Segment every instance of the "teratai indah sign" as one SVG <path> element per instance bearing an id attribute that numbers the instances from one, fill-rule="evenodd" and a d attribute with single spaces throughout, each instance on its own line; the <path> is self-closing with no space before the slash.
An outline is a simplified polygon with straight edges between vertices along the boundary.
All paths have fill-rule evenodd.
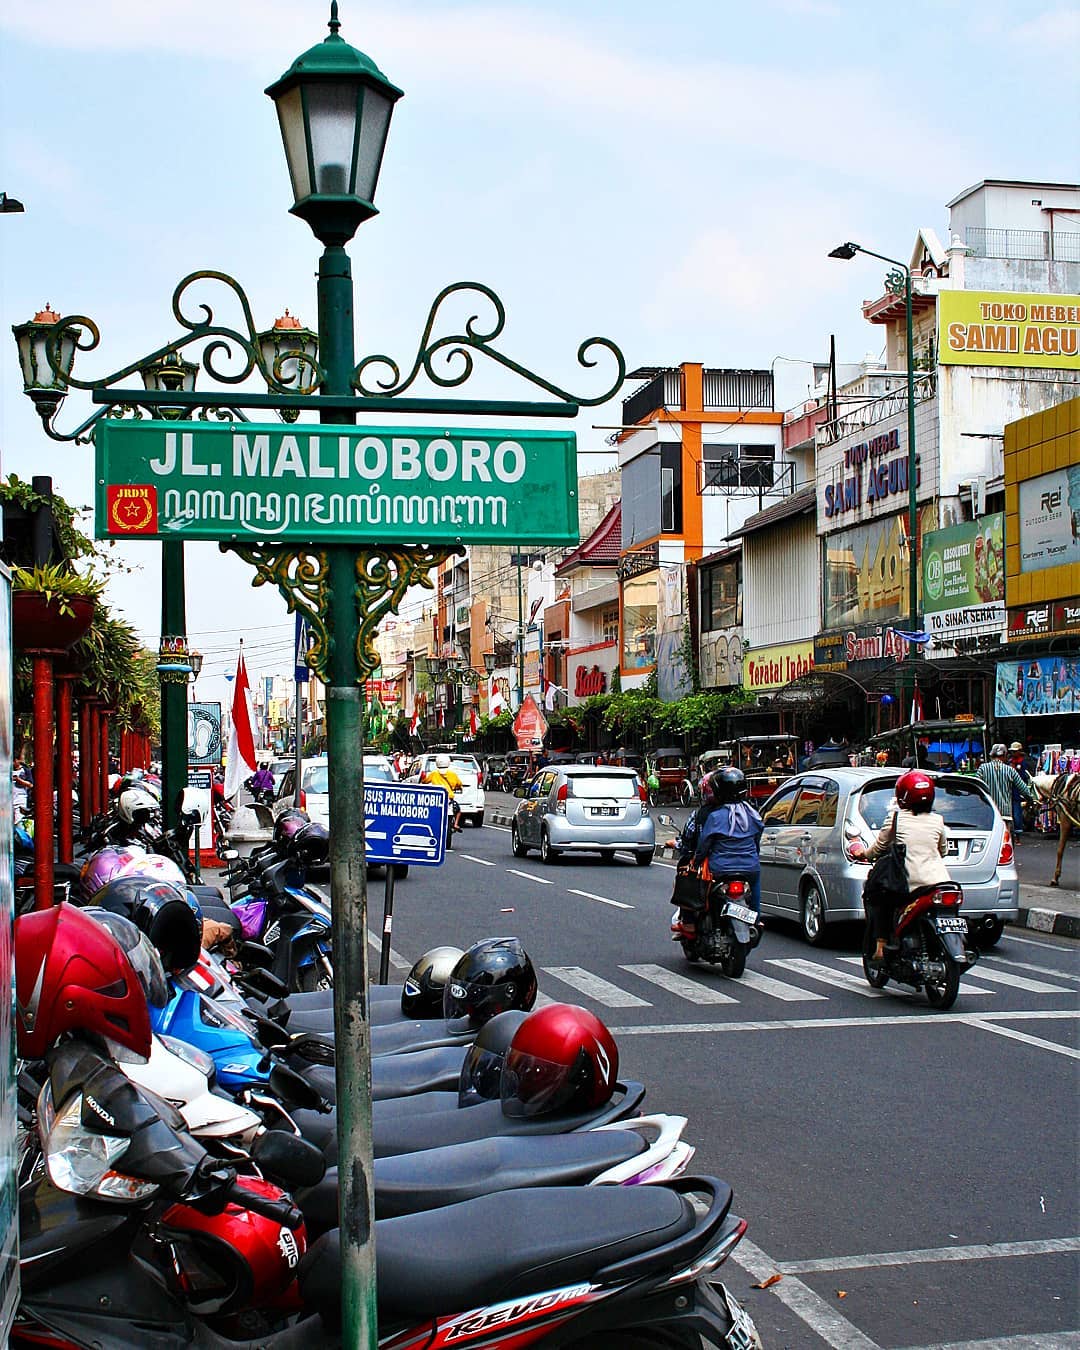
<path id="1" fill-rule="evenodd" d="M 96 432 L 96 530 L 98 538 L 135 536 L 179 539 L 424 544 L 511 539 L 523 543 L 577 542 L 576 436 L 568 431 L 452 430 L 339 426 L 104 420 Z"/>

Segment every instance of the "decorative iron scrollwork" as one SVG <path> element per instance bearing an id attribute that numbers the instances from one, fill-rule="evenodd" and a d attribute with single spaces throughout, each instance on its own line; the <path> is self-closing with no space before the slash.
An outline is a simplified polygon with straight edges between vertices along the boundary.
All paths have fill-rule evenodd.
<path id="1" fill-rule="evenodd" d="M 610 354 L 615 360 L 616 376 L 611 386 L 598 395 L 587 397 L 572 393 L 531 371 L 495 349 L 491 344 L 502 334 L 506 320 L 505 307 L 496 292 L 481 283 L 458 282 L 443 288 L 432 304 L 412 366 L 403 379 L 397 363 L 387 355 L 370 355 L 359 363 L 353 374 L 352 385 L 363 397 L 396 396 L 406 392 L 422 372 L 434 383 L 444 388 L 459 387 L 469 379 L 474 369 L 474 352 L 486 357 L 529 382 L 564 400 L 583 406 L 594 406 L 606 402 L 617 393 L 625 379 L 625 359 L 619 348 L 609 339 L 594 336 L 582 342 L 577 351 L 577 364 L 589 370 L 600 363 L 590 353 L 598 349 Z M 462 332 L 431 340 L 440 307 L 451 295 L 468 292 L 480 293 L 493 307 L 493 320 L 483 325 L 478 314 L 470 315 Z M 370 385 L 365 383 L 365 375 L 372 366 L 384 367 L 389 376 Z M 435 360 L 441 357 L 446 370 L 435 369 Z"/>
<path id="2" fill-rule="evenodd" d="M 357 610 L 360 622 L 357 650 L 357 666 L 362 680 L 379 668 L 381 659 L 374 645 L 374 639 L 379 623 L 388 614 L 396 612 L 408 589 L 416 585 L 433 590 L 432 569 L 452 555 L 465 550 L 459 547 L 437 548 L 420 546 L 397 548 L 386 547 L 358 552 L 355 564 Z"/>

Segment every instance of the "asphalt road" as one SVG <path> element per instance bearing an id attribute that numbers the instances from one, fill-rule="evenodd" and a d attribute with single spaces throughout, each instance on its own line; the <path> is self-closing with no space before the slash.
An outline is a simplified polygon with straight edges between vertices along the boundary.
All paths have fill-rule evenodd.
<path id="1" fill-rule="evenodd" d="M 508 832 L 489 825 L 458 835 L 442 869 L 414 867 L 395 893 L 392 979 L 429 946 L 512 933 L 522 937 L 539 971 L 541 997 L 583 1003 L 605 1019 L 620 1047 L 621 1075 L 648 1084 L 648 1108 L 686 1114 L 697 1155 L 691 1167 L 729 1180 L 750 1232 L 722 1276 L 752 1313 L 769 1350 L 930 1348 L 1037 1350 L 1080 1345 L 1077 1022 L 1080 1005 L 1080 944 L 1010 931 L 964 982 L 955 1009 L 942 1015 L 896 985 L 876 994 L 862 980 L 858 933 L 843 928 L 820 950 L 805 945 L 794 928 L 773 921 L 740 982 L 686 963 L 669 937 L 671 869 L 660 861 L 641 869 L 626 855 L 610 866 L 590 857 L 543 865 L 511 857 Z M 372 931 L 377 930 L 382 887 L 375 882 L 370 895 Z M 751 1286 L 777 1272 L 783 1277 L 764 1291 Z"/>

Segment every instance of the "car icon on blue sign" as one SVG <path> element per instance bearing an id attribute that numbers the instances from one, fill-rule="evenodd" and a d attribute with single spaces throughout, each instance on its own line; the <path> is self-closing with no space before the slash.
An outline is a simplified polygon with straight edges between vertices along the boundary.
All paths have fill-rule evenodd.
<path id="1" fill-rule="evenodd" d="M 392 839 L 392 851 L 396 856 L 405 851 L 412 853 L 423 853 L 429 856 L 434 856 L 438 848 L 438 842 L 434 833 L 428 825 L 421 823 L 403 823 Z"/>

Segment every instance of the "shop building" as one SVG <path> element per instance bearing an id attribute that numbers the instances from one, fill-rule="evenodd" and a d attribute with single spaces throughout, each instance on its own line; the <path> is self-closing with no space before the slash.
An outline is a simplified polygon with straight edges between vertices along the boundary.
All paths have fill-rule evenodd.
<path id="1" fill-rule="evenodd" d="M 619 594 L 618 567 L 621 550 L 621 503 L 616 504 L 590 536 L 571 552 L 555 567 L 556 586 L 567 589 L 569 598 L 558 603 L 558 613 L 545 612 L 545 631 L 553 634 L 548 677 L 556 686 L 565 686 L 568 703 L 575 706 L 591 696 L 611 692 L 613 676 L 619 665 Z M 566 637 L 565 654 L 553 645 L 556 629 L 560 638 Z"/>

